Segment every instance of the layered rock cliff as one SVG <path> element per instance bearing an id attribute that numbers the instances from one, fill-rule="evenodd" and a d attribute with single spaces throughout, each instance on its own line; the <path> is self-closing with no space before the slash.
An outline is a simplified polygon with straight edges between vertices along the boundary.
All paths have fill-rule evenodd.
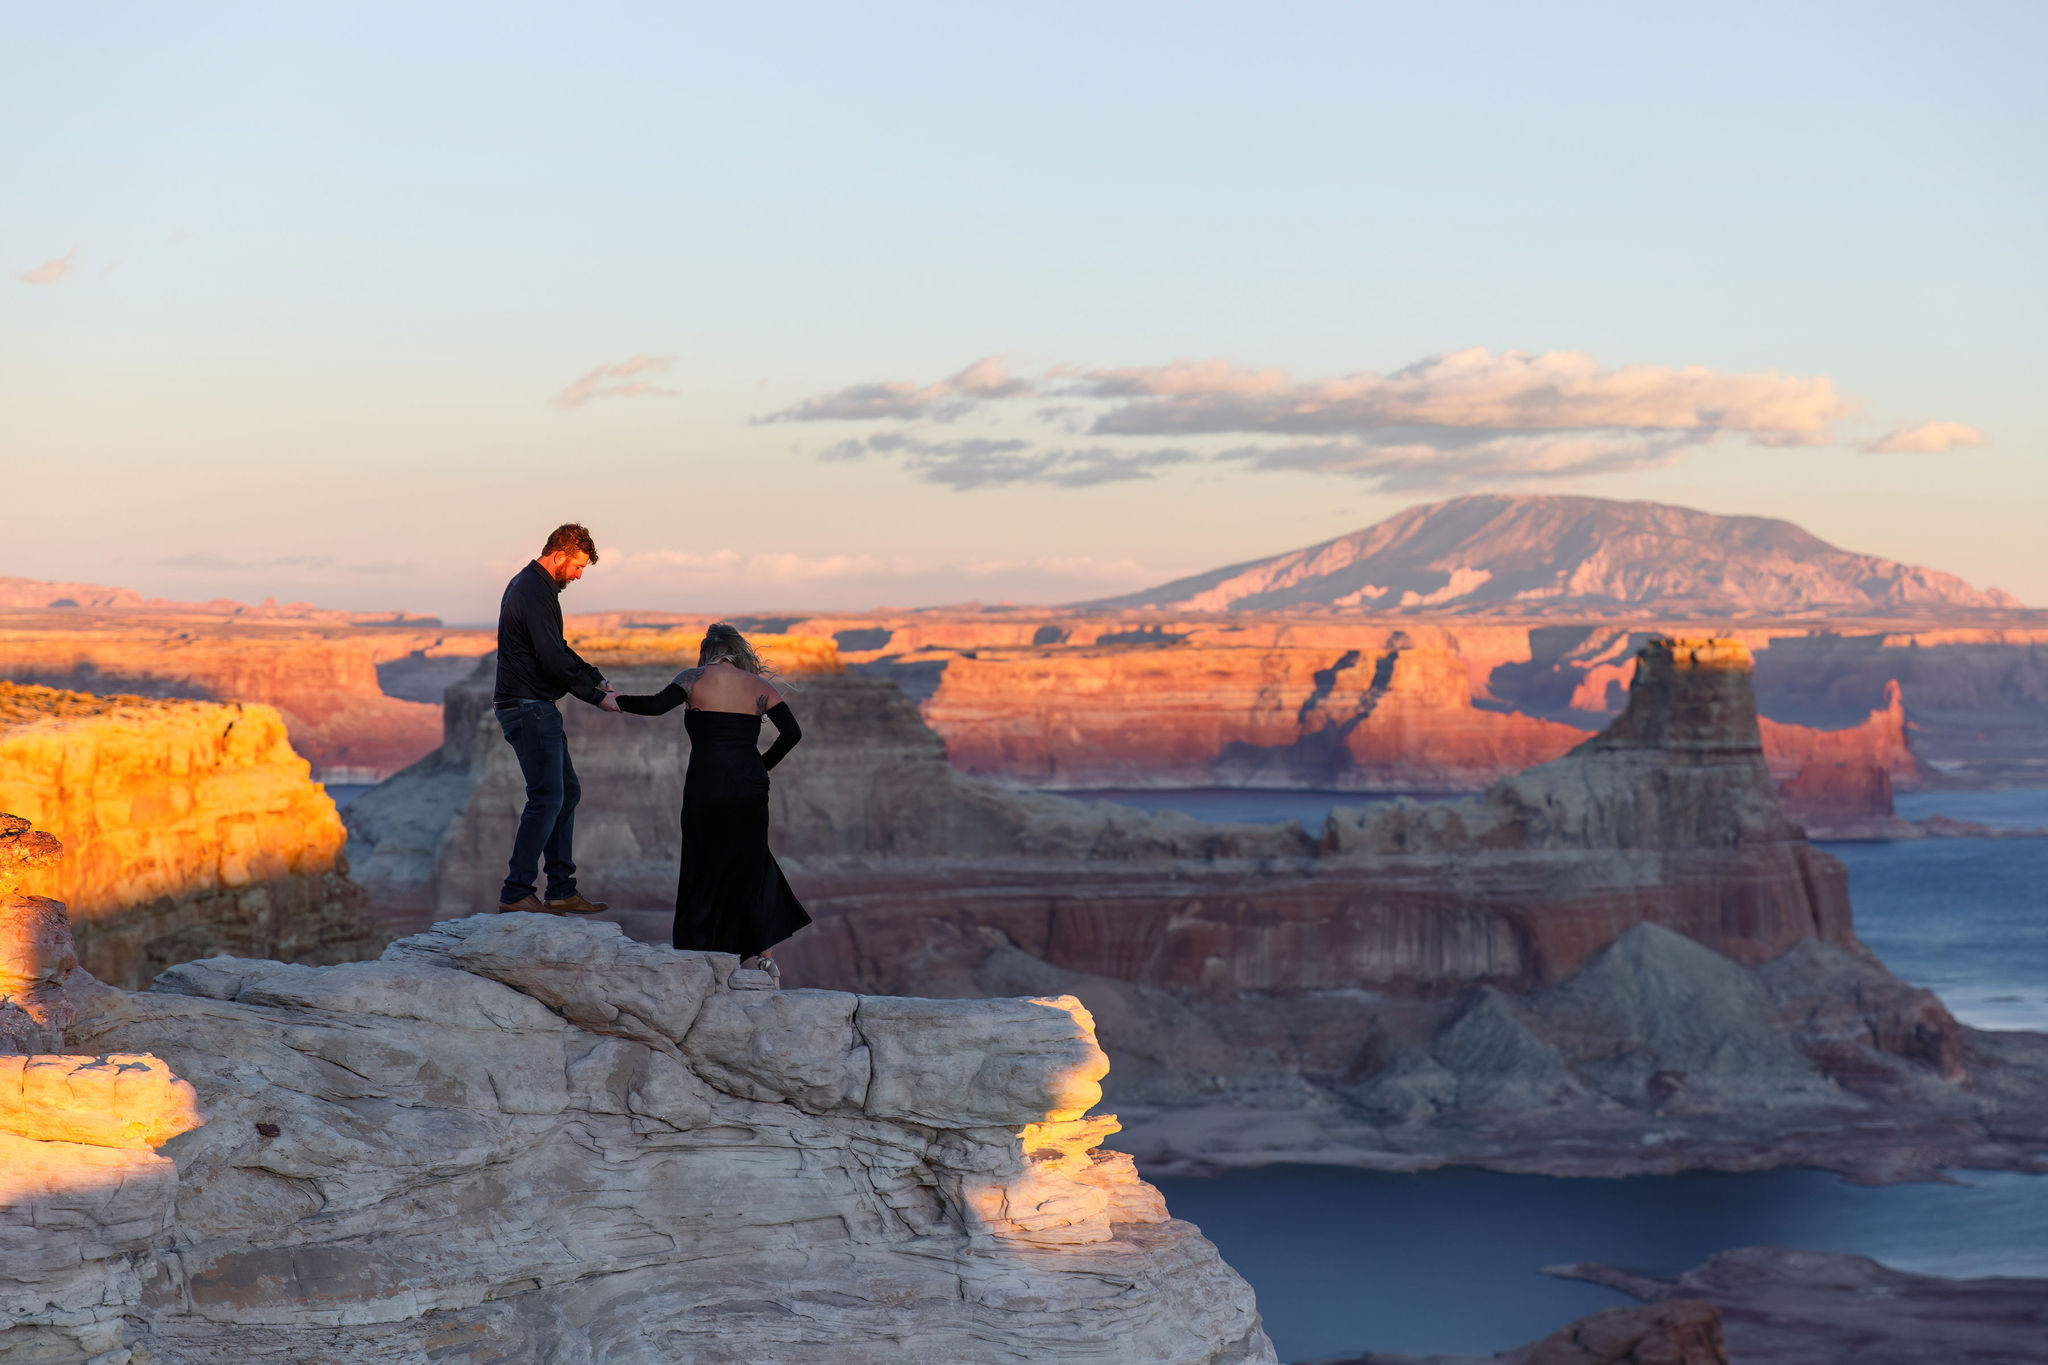
<path id="1" fill-rule="evenodd" d="M 427 618 L 382 619 L 311 609 L 130 601 L 134 594 L 102 594 L 65 609 L 44 604 L 12 607 L 0 601 L 0 679 L 94 692 L 268 704 L 283 717 L 295 746 L 324 781 L 375 782 L 431 751 L 439 736 L 439 701 L 403 700 L 383 692 L 378 666 L 395 661 L 451 655 L 473 658 L 491 646 L 482 632 L 446 631 Z"/>
<path id="2" fill-rule="evenodd" d="M 266 706 L 94 696 L 0 682 L 0 809 L 15 811 L 83 853 L 38 873 L 29 888 L 71 904 L 82 961 L 102 980 L 138 987 L 172 963 L 218 953 L 313 962 L 343 962 L 373 953 L 383 937 L 364 915 L 364 893 L 348 880 L 341 854 L 346 835 L 333 805 L 291 746 L 278 713 Z"/>
<path id="3" fill-rule="evenodd" d="M 1740 647 L 1662 647 L 1646 655 L 1629 711 L 1607 732 L 1564 758 L 1503 781 L 1478 800 L 1429 805 L 1403 800 L 1381 808 L 1336 812 L 1319 839 L 1289 850 L 1287 830 L 1211 827 L 1210 848 L 1197 858 L 1201 826 L 1161 816 L 1113 841 L 1077 829 L 1068 846 L 987 848 L 978 864 L 881 867 L 806 860 L 806 882 L 844 913 L 793 949 L 796 962 L 870 961 L 885 980 L 889 962 L 930 956 L 929 945 L 966 927 L 995 933 L 1048 963 L 1222 999 L 1243 990 L 1370 989 L 1434 995 L 1481 982 L 1518 988 L 1557 981 L 1635 922 L 1661 923 L 1741 961 L 1760 962 L 1807 938 L 1853 943 L 1842 870 L 1781 815 L 1759 745 Z"/>
<path id="4" fill-rule="evenodd" d="M 1843 765 L 1884 771 L 1889 786 L 1906 789 L 1923 785 L 1928 775 L 1913 752 L 1900 684 L 1895 680 L 1886 681 L 1883 704 L 1871 712 L 1860 725 L 1837 730 L 1822 730 L 1760 718 L 1763 747 L 1775 775 L 1789 778 L 1810 765 Z"/>
<path id="5" fill-rule="evenodd" d="M 1572 726 L 1473 706 L 1467 669 L 1456 654 L 1429 648 L 1350 650 L 1184 646 L 1177 648 L 1118 647 L 978 651 L 949 661 L 922 712 L 962 771 L 1063 788 L 1131 786 L 1305 786 L 1347 790 L 1441 790 L 1479 787 L 1500 775 L 1558 756 L 1585 736 Z"/>
<path id="6" fill-rule="evenodd" d="M 1972 1144 L 1977 1161 L 2027 1161 L 2021 1147 L 1987 1129 L 2030 1130 L 2026 1048 L 1962 1031 L 1932 997 L 1894 982 L 1855 941 L 1842 870 L 1781 813 L 1757 731 L 1744 650 L 1725 640 L 1658 643 L 1640 660 L 1628 710 L 1606 733 L 1471 800 L 1336 813 L 1318 838 L 1294 826 L 1222 826 L 1008 789 L 955 772 L 904 696 L 870 676 L 813 677 L 793 697 L 808 739 L 775 775 L 773 845 L 818 921 L 777 953 L 792 979 L 846 989 L 952 995 L 1072 992 L 1097 1011 L 1139 1149 L 1155 1159 L 1196 1163 L 1295 1156 L 1397 1166 L 1472 1159 L 1536 1169 L 1650 1169 L 1799 1160 L 1881 1174 Z M 494 893 L 521 798 L 516 768 L 489 715 L 486 675 L 450 692 L 450 739 L 439 755 L 360 799 L 350 812 L 352 858 L 380 904 L 424 918 L 475 908 Z M 565 714 L 585 791 L 577 838 L 586 885 L 619 903 L 636 933 L 665 939 L 686 741 L 679 717 L 645 721 L 570 705 Z M 1859 1141 L 1818 1141 L 1812 1122 L 1858 1124 Z M 1525 1120 L 1556 1136 L 1555 1145 L 1516 1135 Z M 1623 1053 L 1600 1051 L 1621 1017 Z M 1750 1040 L 1723 1047 L 1722 1024 Z"/>
<path id="7" fill-rule="evenodd" d="M 496 915 L 449 922 L 391 946 L 381 960 L 320 968 L 222 957 L 182 964 L 136 995 L 54 966 L 49 986 L 74 997 L 62 1053 L 0 1059 L 0 1237 L 17 1245 L 0 1302 L 0 1361 L 452 1361 L 768 1362 L 1037 1361 L 1251 1365 L 1274 1360 L 1247 1287 L 1117 1154 L 1097 1149 L 1117 1120 L 1089 1114 L 1107 1066 L 1085 1009 L 1071 998 L 950 1001 L 766 989 L 730 957 L 633 944 L 608 924 Z"/>
<path id="8" fill-rule="evenodd" d="M 1143 983 L 1212 992 L 1339 985 L 1438 992 L 1481 981 L 1520 986 L 1558 979 L 1633 922 L 1652 919 L 1748 962 L 1775 955 L 1805 937 L 1852 942 L 1841 869 L 1781 816 L 1760 747 L 1739 646 L 1677 651 L 1666 645 L 1647 658 L 1638 700 L 1609 733 L 1470 802 L 1340 813 L 1317 838 L 1293 826 L 1222 826 L 1015 791 L 959 774 L 896 688 L 862 675 L 813 675 L 794 697 L 809 738 L 774 783 L 775 845 L 805 890 L 843 913 L 799 951 L 844 963 L 856 919 L 881 960 L 929 957 L 928 943 L 992 929 L 1052 963 L 1089 969 L 1110 961 Z M 359 799 L 349 812 L 352 866 L 381 908 L 443 917 L 488 906 L 523 798 L 517 767 L 490 714 L 489 665 L 448 694 L 448 738 L 438 755 Z M 603 894 L 653 910 L 670 902 L 687 738 L 677 716 L 647 721 L 563 704 L 585 794 L 578 815 L 578 855 Z M 666 673 L 612 669 L 615 682 L 653 691 Z M 903 989 L 878 965 L 871 988 Z"/>
<path id="9" fill-rule="evenodd" d="M 2037 785 L 2048 771 L 2048 629 L 2040 613 L 2013 612 L 1994 624 L 1939 625 L 1912 616 L 1722 621 L 1631 612 L 1624 619 L 1522 620 L 1500 618 L 990 609 L 767 618 L 742 623 L 834 640 L 849 666 L 893 678 L 924 705 L 945 689 L 950 700 L 927 717 L 976 770 L 1032 785 L 1102 785 L 1175 781 L 1283 786 L 1334 780 L 1370 787 L 1372 772 L 1351 774 L 1308 741 L 1310 732 L 1357 717 L 1332 715 L 1346 695 L 1334 688 L 1290 731 L 1285 713 L 1318 695 L 1316 674 L 1338 675 L 1398 649 L 1455 655 L 1470 681 L 1469 700 L 1444 696 L 1380 785 L 1477 789 L 1514 767 L 1488 767 L 1484 744 L 1468 750 L 1466 734 L 1537 734 L 1521 722 L 1540 718 L 1591 733 L 1624 705 L 1635 652 L 1653 638 L 1723 635 L 1753 651 L 1766 754 L 1782 780 L 1806 762 L 1881 763 L 1901 790 L 1933 779 L 1929 765 L 1951 784 Z M 687 629 L 699 619 L 638 612 L 582 618 L 609 632 Z M 1264 762 L 1249 770 L 1219 762 L 1222 731 L 1257 747 Z M 1085 726 L 1101 752 L 1077 744 L 1058 725 Z M 1284 698 L 1261 693 L 1267 677 L 1292 681 Z M 1473 732 L 1457 713 L 1485 711 Z M 1901 685 L 1903 706 L 1890 701 L 1891 683 Z"/>
<path id="10" fill-rule="evenodd" d="M 992 642 L 1021 633 L 1014 624 L 989 623 L 986 639 L 963 623 L 930 622 L 866 631 L 829 618 L 804 624 L 873 647 L 853 654 L 859 668 L 893 678 L 912 692 L 962 770 L 1023 785 L 1072 789 L 1142 786 L 1242 786 L 1374 791 L 1470 791 L 1567 751 L 1624 703 L 1637 649 L 1660 632 L 1613 629 L 1548 676 L 1534 667 L 1531 629 L 1494 626 L 1336 626 L 1246 618 L 1223 624 L 1193 620 L 1064 622 L 1040 628 L 1025 644 Z M 1894 683 L 1882 686 L 1883 703 L 1857 723 L 1832 729 L 1761 719 L 1763 750 L 1781 779 L 1808 763 L 1877 764 L 1904 790 L 1927 780 L 1909 738 L 1901 690 Z M 1549 718 L 1516 709 L 1549 710 Z"/>

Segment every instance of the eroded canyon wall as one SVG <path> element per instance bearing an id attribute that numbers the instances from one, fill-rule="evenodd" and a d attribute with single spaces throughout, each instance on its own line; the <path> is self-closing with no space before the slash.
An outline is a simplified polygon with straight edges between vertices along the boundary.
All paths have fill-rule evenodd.
<path id="1" fill-rule="evenodd" d="M 1469 799 L 1338 811 L 1325 827 L 1217 825 L 1004 787 L 957 772 L 901 691 L 860 673 L 802 679 L 791 698 L 808 738 L 774 776 L 772 845 L 818 921 L 777 951 L 790 980 L 840 989 L 953 996 L 1072 992 L 1097 1013 L 1132 1151 L 1185 1167 L 1297 1158 L 1404 1169 L 1456 1161 L 1579 1174 L 1800 1162 L 1886 1179 L 1945 1160 L 2020 1164 L 2048 1124 L 2048 1042 L 1961 1029 L 1932 996 L 1894 981 L 1854 938 L 1842 865 L 1811 846 L 1779 807 L 1738 642 L 1658 641 L 1638 659 L 1627 710 L 1603 735 Z M 481 905 L 495 890 L 521 794 L 482 676 L 451 694 L 449 742 L 437 757 L 365 795 L 349 813 L 356 860 L 382 903 L 416 896 L 418 917 Z M 577 828 L 584 881 L 643 936 L 665 938 L 686 741 L 678 716 L 646 721 L 564 703 L 586 797 Z"/>
<path id="2" fill-rule="evenodd" d="M 955 1001 L 775 990 L 730 957 L 631 943 L 612 925 L 517 914 L 463 918 L 392 945 L 379 961 L 322 967 L 217 957 L 172 968 L 145 994 L 108 989 L 65 961 L 61 905 L 34 903 L 42 990 L 67 997 L 61 1051 L 0 1057 L 1 1362 L 488 1362 L 575 1358 L 644 1365 L 682 1360 L 1092 1362 L 1138 1365 L 1269 1365 L 1274 1359 L 1249 1290 L 1191 1225 L 1174 1220 L 1127 1156 L 1098 1148 L 1118 1120 L 1091 1114 L 1107 1067 L 1086 1010 L 1072 997 Z M 15 908 L 0 885 L 0 971 L 14 965 Z M 10 871 L 15 832 L 0 832 L 0 877 Z"/>
<path id="3" fill-rule="evenodd" d="M 340 857 L 346 835 L 333 804 L 291 747 L 279 714 L 266 706 L 88 695 L 0 682 L 0 809 L 15 812 L 81 852 L 41 875 L 29 889 L 70 903 L 82 961 L 100 979 L 137 988 L 170 964 L 217 953 L 332 963 L 367 956 L 382 942 Z"/>
<path id="4" fill-rule="evenodd" d="M 0 678 L 90 692 L 265 704 L 280 713 L 296 747 L 323 780 L 340 783 L 376 782 L 432 751 L 440 735 L 439 701 L 407 700 L 385 694 L 378 667 L 400 660 L 474 657 L 492 646 L 482 632 L 448 631 L 433 622 L 410 618 L 372 625 L 344 613 L 247 609 L 228 602 L 212 610 L 184 605 L 113 602 L 92 607 L 0 609 Z"/>
<path id="5" fill-rule="evenodd" d="M 1627 747 L 1610 735 L 1466 802 L 1340 813 L 1323 832 L 1284 826 L 1220 825 L 1019 791 L 957 772 L 904 695 L 883 680 L 857 674 L 812 676 L 791 697 L 808 739 L 774 778 L 774 845 L 813 908 L 828 911 L 791 958 L 836 980 L 900 991 L 943 962 L 959 985 L 994 933 L 1055 964 L 1219 996 L 1246 990 L 1367 987 L 1428 994 L 1479 982 L 1525 985 L 1558 979 L 1634 922 L 1659 922 L 1745 962 L 1776 955 L 1806 936 L 1852 943 L 1842 869 L 1780 815 L 1747 690 L 1747 655 L 1732 646 L 1727 669 L 1682 668 L 1683 685 L 1649 685 L 1617 726 L 1668 726 L 1665 710 L 1700 711 L 1721 726 L 1710 742 Z M 523 798 L 517 768 L 490 715 L 488 669 L 449 693 L 448 738 L 438 755 L 359 799 L 349 812 L 352 867 L 385 911 L 442 917 L 489 906 Z M 594 891 L 632 909 L 657 910 L 671 903 L 686 736 L 678 714 L 653 720 L 562 704 L 585 795 L 578 815 L 578 859 Z M 615 681 L 653 691 L 666 674 L 614 669 Z"/>
<path id="6" fill-rule="evenodd" d="M 923 712 L 962 771 L 1061 788 L 1222 785 L 1319 787 L 1346 790 L 1439 790 L 1476 788 L 1500 775 L 1561 755 L 1586 735 L 1571 726 L 1473 706 L 1465 662 L 1444 650 L 1203 647 L 1184 643 L 1171 648 L 980 649 L 949 662 Z"/>
<path id="7" fill-rule="evenodd" d="M 1285 849 L 1279 828 L 1209 827 L 1217 849 L 1207 857 L 1159 853 L 1164 837 L 1118 839 L 1116 857 L 1078 830 L 1067 859 L 1022 855 L 895 872 L 812 860 L 803 870 L 838 914 L 792 949 L 791 961 L 837 972 L 924 971 L 946 941 L 971 955 L 992 934 L 1051 964 L 1220 1000 L 1247 991 L 1373 989 L 1429 996 L 1484 982 L 1519 989 L 1560 980 L 1634 923 L 1659 923 L 1740 962 L 1761 962 L 1808 938 L 1854 944 L 1843 870 L 1782 815 L 1758 737 L 1745 650 L 1724 642 L 1663 643 L 1645 652 L 1627 710 L 1607 731 L 1563 757 L 1498 782 L 1476 800 L 1339 809 L 1303 854 Z M 1194 846 L 1199 824 L 1150 817 Z"/>
<path id="8" fill-rule="evenodd" d="M 1722 635 L 1750 647 L 1764 680 L 1763 748 L 1781 781 L 1809 763 L 1879 764 L 1901 791 L 1934 780 L 1913 735 L 1932 733 L 1946 780 L 1968 781 L 2026 764 L 2035 747 L 2048 754 L 2048 669 L 2029 661 L 2048 632 L 2001 628 L 1897 633 L 1880 624 L 1752 626 L 1726 633 L 1689 623 L 1571 624 L 1464 619 L 1324 620 L 1276 616 L 1184 617 L 1159 614 L 1075 614 L 1020 612 L 776 618 L 763 623 L 836 643 L 850 667 L 892 678 L 914 697 L 963 770 L 1023 785 L 1079 790 L 1131 786 L 1260 786 L 1372 791 L 1467 791 L 1561 753 L 1606 723 L 1623 706 L 1637 651 L 1652 638 Z M 1985 657 L 1955 662 L 1972 678 L 1995 656 L 2004 661 L 1976 695 L 1953 680 L 1928 688 L 1924 715 L 1916 699 L 1933 669 L 1932 650 L 1969 648 Z M 687 633 L 697 622 L 641 612 L 582 618 L 593 631 Z M 1902 692 L 1893 674 L 1919 680 Z"/>

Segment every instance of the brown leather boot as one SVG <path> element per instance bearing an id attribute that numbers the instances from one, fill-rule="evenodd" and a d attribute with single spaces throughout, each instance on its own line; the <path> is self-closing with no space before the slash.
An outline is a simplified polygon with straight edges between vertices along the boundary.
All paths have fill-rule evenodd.
<path id="1" fill-rule="evenodd" d="M 547 911 L 536 895 L 530 894 L 515 902 L 509 903 L 500 902 L 496 908 L 499 913 L 529 912 L 534 913 L 546 913 Z"/>
<path id="2" fill-rule="evenodd" d="M 568 897 L 545 901 L 544 908 L 547 913 L 566 915 L 584 915 L 600 913 L 608 909 L 608 904 L 589 901 L 578 892 Z"/>

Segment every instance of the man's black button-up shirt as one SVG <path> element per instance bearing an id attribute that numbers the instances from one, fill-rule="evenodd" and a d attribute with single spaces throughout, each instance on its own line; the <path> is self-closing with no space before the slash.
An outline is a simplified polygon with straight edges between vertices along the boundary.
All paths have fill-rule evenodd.
<path id="1" fill-rule="evenodd" d="M 584 661 L 566 644 L 559 601 L 560 586 L 538 561 L 531 561 L 509 583 L 502 598 L 499 621 L 495 704 L 519 700 L 553 701 L 568 693 L 595 706 L 602 701 L 604 677 L 598 670 Z"/>

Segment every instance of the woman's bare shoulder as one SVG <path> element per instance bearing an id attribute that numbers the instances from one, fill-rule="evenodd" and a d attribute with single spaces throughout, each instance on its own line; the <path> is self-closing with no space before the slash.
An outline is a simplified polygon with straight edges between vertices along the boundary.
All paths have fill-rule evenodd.
<path id="1" fill-rule="evenodd" d="M 700 666 L 686 669 L 679 672 L 672 681 L 672 685 L 682 688 L 686 694 L 702 679 L 706 672 L 705 668 Z"/>
<path id="2" fill-rule="evenodd" d="M 783 698 L 777 689 L 765 680 L 757 680 L 758 688 L 755 699 L 757 710 L 764 713 L 782 702 Z"/>

